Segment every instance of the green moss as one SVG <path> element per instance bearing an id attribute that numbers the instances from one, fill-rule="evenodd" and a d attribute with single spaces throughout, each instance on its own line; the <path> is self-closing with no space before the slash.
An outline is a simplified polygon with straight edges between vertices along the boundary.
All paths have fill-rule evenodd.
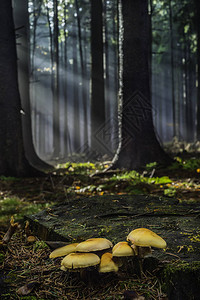
<path id="1" fill-rule="evenodd" d="M 141 183 L 154 184 L 158 185 L 159 184 L 165 184 L 170 183 L 172 182 L 170 178 L 168 176 L 156 177 L 152 177 L 152 178 L 141 175 L 137 172 L 133 170 L 134 171 L 126 172 L 122 172 L 121 174 L 115 175 L 109 180 L 114 181 L 127 181 L 132 183 L 135 184 Z"/>
<path id="2" fill-rule="evenodd" d="M 166 292 L 169 296 L 170 294 L 171 299 L 185 299 L 186 295 L 188 300 L 193 299 L 199 299 L 200 274 L 200 261 L 195 261 L 191 262 L 179 261 L 181 262 L 176 262 L 166 265 L 163 271 L 161 276 L 162 278 L 162 290 Z"/>
<path id="3" fill-rule="evenodd" d="M 0 180 L 3 181 L 18 181 L 21 179 L 13 177 L 0 176 Z"/>
<path id="4" fill-rule="evenodd" d="M 183 169 L 190 171 L 194 171 L 200 168 L 200 159 L 198 158 L 193 158 L 195 157 L 188 159 L 183 159 L 179 157 L 176 157 L 173 159 L 177 160 L 167 168 L 170 170 L 174 170 Z"/>
<path id="5" fill-rule="evenodd" d="M 74 174 L 79 174 L 77 175 L 84 174 L 91 174 L 89 173 L 96 171 L 94 170 L 98 168 L 98 166 L 92 163 L 86 162 L 88 163 L 75 163 L 67 162 L 64 164 L 60 164 L 56 167 L 59 169 L 60 168 L 66 169 L 65 173 Z"/>
<path id="6" fill-rule="evenodd" d="M 177 262 L 173 264 L 173 263 L 170 264 L 165 267 L 164 272 L 165 276 L 169 276 L 169 275 L 173 274 L 178 271 L 179 272 L 187 272 L 200 271 L 200 261 L 194 261 L 190 263 L 184 261 L 180 261 L 180 262 L 177 263 Z"/>
<path id="7" fill-rule="evenodd" d="M 47 248 L 48 248 L 47 244 L 43 241 L 36 241 L 33 246 L 33 250 L 36 252 L 42 249 Z"/>

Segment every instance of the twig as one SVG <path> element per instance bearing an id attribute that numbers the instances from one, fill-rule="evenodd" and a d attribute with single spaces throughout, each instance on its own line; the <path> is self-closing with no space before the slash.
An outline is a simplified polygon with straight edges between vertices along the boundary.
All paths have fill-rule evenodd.
<path id="1" fill-rule="evenodd" d="M 14 234 L 16 230 L 20 228 L 20 227 L 19 223 L 14 223 L 14 218 L 12 215 L 10 222 L 10 226 L 6 233 L 5 234 L 2 240 L 2 244 L 7 244 L 11 239 L 13 234 Z"/>

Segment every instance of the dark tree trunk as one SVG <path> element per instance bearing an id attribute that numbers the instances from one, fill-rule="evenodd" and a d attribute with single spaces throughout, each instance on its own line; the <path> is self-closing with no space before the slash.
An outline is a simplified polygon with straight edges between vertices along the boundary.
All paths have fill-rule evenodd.
<path id="1" fill-rule="evenodd" d="M 12 8 L 11 0 L 7 0 L 5 1 L 0 1 L 0 38 L 1 42 L 0 53 L 0 91 L 1 89 L 0 98 L 0 175 L 11 176 L 31 176 L 37 174 L 37 171 L 30 165 L 25 156 L 22 134 L 21 113 L 21 104 L 18 86 L 17 63 L 15 36 Z"/>
<path id="2" fill-rule="evenodd" d="M 113 167 L 118 168 L 135 169 L 141 167 L 150 162 L 158 161 L 163 163 L 170 160 L 161 147 L 156 138 L 152 118 L 152 110 L 150 96 L 149 73 L 149 37 L 148 0 L 140 1 L 142 0 L 124 0 L 119 1 L 120 17 L 120 73 L 119 110 L 119 124 L 120 128 L 119 137 L 120 142 L 118 150 L 113 161 Z"/>
<path id="3" fill-rule="evenodd" d="M 105 119 L 105 110 L 104 87 L 104 81 L 103 58 L 103 35 L 102 30 L 103 26 L 102 15 L 103 8 L 102 7 L 102 0 L 92 0 L 91 3 L 91 54 L 92 58 L 91 81 L 91 142 L 92 150 L 101 152 L 101 147 L 102 145 L 98 143 L 95 137 L 98 130 L 100 130 L 103 125 L 104 127 Z"/>
<path id="4" fill-rule="evenodd" d="M 176 119 L 176 109 L 175 98 L 175 94 L 174 79 L 175 81 L 174 74 L 174 44 L 173 27 L 173 17 L 172 13 L 173 11 L 172 6 L 172 2 L 173 1 L 169 0 L 169 16 L 170 34 L 170 55 L 171 73 L 171 88 L 172 106 L 172 112 L 173 130 L 173 137 L 177 136 Z"/>
<path id="5" fill-rule="evenodd" d="M 196 137 L 197 141 L 200 141 L 200 17 L 199 19 L 200 13 L 200 2 L 199 0 L 195 0 L 196 14 L 196 21 L 197 39 L 197 53 L 197 80 L 198 84 L 197 91 L 197 123 L 196 130 L 197 132 Z"/>

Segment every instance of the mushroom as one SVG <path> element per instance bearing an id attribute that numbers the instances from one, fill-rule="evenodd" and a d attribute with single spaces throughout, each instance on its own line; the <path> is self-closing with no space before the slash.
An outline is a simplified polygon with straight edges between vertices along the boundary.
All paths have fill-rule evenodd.
<path id="1" fill-rule="evenodd" d="M 158 235 L 152 231 L 146 228 L 138 228 L 132 231 L 131 231 L 127 237 L 127 240 L 131 242 L 132 243 L 131 247 L 134 247 L 136 250 L 139 262 L 140 272 L 141 277 L 143 272 L 142 270 L 142 266 L 143 258 L 148 255 L 151 251 L 151 247 L 162 248 L 166 248 L 167 245 L 164 239 L 163 239 Z"/>
<path id="2" fill-rule="evenodd" d="M 99 251 L 106 250 L 112 248 L 113 246 L 112 242 L 105 238 L 90 238 L 92 239 L 87 239 L 87 240 L 80 243 L 76 246 L 76 251 L 79 252 L 96 252 L 100 255 Z"/>
<path id="3" fill-rule="evenodd" d="M 122 241 L 124 242 L 119 242 L 113 247 L 112 252 L 113 259 L 118 265 L 120 267 L 125 263 L 126 266 L 128 266 L 129 262 L 127 257 L 134 256 L 137 254 L 133 248 L 127 243 L 129 242 Z"/>
<path id="4" fill-rule="evenodd" d="M 96 254 L 92 253 L 69 253 L 61 262 L 61 270 L 65 271 L 68 269 L 72 271 L 77 271 L 80 273 L 80 277 L 83 281 L 87 281 L 91 279 L 90 278 L 88 271 L 88 268 L 94 266 L 98 265 L 100 263 L 100 259 Z"/>
<path id="5" fill-rule="evenodd" d="M 129 242 L 122 241 L 124 242 L 119 242 L 113 247 L 112 251 L 112 255 L 116 257 L 130 256 L 134 256 L 135 255 L 135 251 L 134 250 L 128 243 Z"/>
<path id="6" fill-rule="evenodd" d="M 166 244 L 167 245 L 164 239 L 163 239 L 158 235 L 152 231 L 146 228 L 139 228 L 130 232 L 128 236 L 127 235 L 127 240 L 132 242 L 135 246 L 147 247 L 166 248 Z"/>
<path id="7" fill-rule="evenodd" d="M 102 273 L 113 272 L 117 272 L 118 270 L 118 265 L 114 262 L 112 258 L 112 254 L 108 252 L 107 252 L 102 255 L 99 268 L 99 272 Z"/>
<path id="8" fill-rule="evenodd" d="M 61 262 L 61 270 L 72 269 L 86 268 L 92 266 L 94 266 L 100 263 L 100 259 L 96 254 L 92 253 L 69 253 Z"/>
<path id="9" fill-rule="evenodd" d="M 63 256 L 65 256 L 76 251 L 76 246 L 79 244 L 77 243 L 73 243 L 62 247 L 60 247 L 56 249 L 50 253 L 49 258 L 55 258 Z"/>
<path id="10" fill-rule="evenodd" d="M 30 234 L 27 238 L 27 243 L 33 243 L 37 240 L 35 236 L 31 235 Z"/>

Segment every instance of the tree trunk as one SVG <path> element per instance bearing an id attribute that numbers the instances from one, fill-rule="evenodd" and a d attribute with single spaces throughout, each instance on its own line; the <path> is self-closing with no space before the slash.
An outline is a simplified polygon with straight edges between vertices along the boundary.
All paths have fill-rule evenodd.
<path id="1" fill-rule="evenodd" d="M 119 134 L 119 147 L 113 161 L 113 168 L 137 169 L 151 162 L 169 162 L 170 160 L 161 147 L 156 138 L 152 118 L 152 110 L 150 96 L 149 73 L 149 64 L 148 60 L 149 56 L 149 38 L 148 1 L 133 0 L 119 1 L 120 19 L 120 68 L 119 72 L 120 80 L 119 103 L 119 125 L 120 129 Z"/>
<path id="2" fill-rule="evenodd" d="M 0 1 L 0 38 L 1 42 L 0 53 L 0 88 L 1 92 L 0 97 L 0 103 L 1 107 L 0 112 L 0 175 L 11 176 L 31 176 L 37 174 L 37 171 L 30 165 L 25 156 L 22 134 L 21 113 L 21 103 L 18 86 L 17 63 L 15 36 L 12 8 L 11 0 L 4 1 Z"/>
<path id="3" fill-rule="evenodd" d="M 103 152 L 104 148 L 103 144 L 99 144 L 96 138 L 97 133 L 105 123 L 105 109 L 104 86 L 104 81 L 103 58 L 103 35 L 102 30 L 103 26 L 102 15 L 103 8 L 102 7 L 102 0 L 92 0 L 91 3 L 91 54 L 92 58 L 91 81 L 91 145 L 92 151 Z"/>
<path id="4" fill-rule="evenodd" d="M 59 23 L 58 16 L 58 1 L 54 0 L 54 23 L 53 44 L 53 71 L 52 69 L 53 75 L 53 156 L 55 157 L 59 157 L 60 151 L 60 117 L 59 88 L 59 45 L 58 41 L 59 33 L 59 26 L 58 21 Z"/>
<path id="5" fill-rule="evenodd" d="M 176 109 L 175 98 L 175 94 L 174 79 L 175 81 L 174 74 L 174 45 L 173 26 L 173 18 L 172 11 L 173 13 L 172 6 L 172 2 L 173 1 L 169 0 L 169 16 L 170 34 L 170 55 L 171 73 L 171 88 L 172 106 L 172 113 L 173 131 L 173 138 L 177 136 L 176 116 Z"/>
<path id="6" fill-rule="evenodd" d="M 80 59 L 81 71 L 81 78 L 82 84 L 81 88 L 82 94 L 82 100 L 83 106 L 82 110 L 83 116 L 83 124 L 84 128 L 83 129 L 84 142 L 87 146 L 88 140 L 88 135 L 87 128 L 88 124 L 87 115 L 87 104 L 86 89 L 85 80 L 86 82 L 86 77 L 85 66 L 83 58 L 82 34 L 81 27 L 81 20 L 80 16 L 79 5 L 78 0 L 75 0 L 76 11 L 77 15 L 77 28 L 78 32 L 79 50 Z"/>
<path id="7" fill-rule="evenodd" d="M 68 66 L 67 61 L 68 57 L 67 48 L 68 39 L 67 28 L 67 6 L 65 3 L 64 8 L 64 16 L 65 22 L 64 31 L 65 29 L 64 36 L 64 90 L 63 94 L 64 98 L 64 157 L 66 157 L 70 154 L 68 153 L 72 154 L 71 143 L 70 135 L 69 131 L 68 122 Z"/>
<path id="8" fill-rule="evenodd" d="M 73 55 L 73 107 L 74 111 L 73 138 L 74 143 L 73 144 L 75 153 L 78 153 L 80 148 L 80 111 L 79 92 L 79 77 L 78 68 L 77 45 L 77 41 L 76 28 L 76 24 L 74 20 L 73 33 L 73 51 L 72 49 Z"/>
<path id="9" fill-rule="evenodd" d="M 200 17 L 199 19 L 200 13 L 200 4 L 199 0 L 195 0 L 196 14 L 196 21 L 197 39 L 197 76 L 197 80 L 198 84 L 197 91 L 197 111 L 196 113 L 197 119 L 196 132 L 197 130 L 196 137 L 197 141 L 200 141 Z"/>

